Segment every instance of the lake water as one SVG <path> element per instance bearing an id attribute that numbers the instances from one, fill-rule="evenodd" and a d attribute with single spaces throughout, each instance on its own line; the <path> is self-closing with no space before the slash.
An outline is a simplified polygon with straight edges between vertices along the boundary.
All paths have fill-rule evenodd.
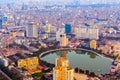
<path id="1" fill-rule="evenodd" d="M 56 58 L 60 57 L 62 54 L 62 56 L 66 56 L 69 60 L 70 66 L 75 67 L 73 68 L 77 67 L 84 70 L 88 70 L 92 72 L 92 71 L 96 73 L 97 74 L 104 74 L 109 73 L 110 69 L 110 66 L 112 62 L 112 60 L 105 58 L 99 56 L 93 53 L 85 51 L 79 50 L 64 50 L 60 51 L 57 51 L 51 52 L 41 57 L 41 60 L 44 60 L 50 63 L 56 64 L 55 63 Z"/>

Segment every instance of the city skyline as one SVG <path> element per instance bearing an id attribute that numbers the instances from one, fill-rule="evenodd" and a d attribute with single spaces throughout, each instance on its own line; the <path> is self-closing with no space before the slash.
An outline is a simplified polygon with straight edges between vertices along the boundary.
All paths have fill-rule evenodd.
<path id="1" fill-rule="evenodd" d="M 24 0 L 26 1 L 20 0 L 0 0 L 0 3 L 5 2 L 5 3 L 14 2 L 37 2 L 35 1 L 40 2 L 46 3 L 49 2 L 53 2 L 57 4 L 62 3 L 66 4 L 69 3 L 67 4 L 72 3 L 87 4 L 119 4 L 120 2 L 120 0 L 65 0 L 67 1 L 63 0 L 56 0 L 58 1 L 54 0 Z"/>
<path id="2" fill-rule="evenodd" d="M 64 0 L 9 0 L 0 0 L 0 58 L 0 80 L 119 80 L 120 78 L 120 0 Z"/>

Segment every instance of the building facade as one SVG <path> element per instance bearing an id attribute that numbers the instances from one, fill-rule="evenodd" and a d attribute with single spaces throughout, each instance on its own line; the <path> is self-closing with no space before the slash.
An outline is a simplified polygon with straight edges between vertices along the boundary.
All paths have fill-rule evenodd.
<path id="1" fill-rule="evenodd" d="M 90 48 L 93 49 L 97 49 L 97 44 L 96 40 L 91 40 L 90 43 Z"/>
<path id="2" fill-rule="evenodd" d="M 65 24 L 65 32 L 66 34 L 70 34 L 72 30 L 71 28 L 71 24 Z"/>
<path id="3" fill-rule="evenodd" d="M 76 29 L 75 36 L 76 34 L 76 38 L 85 39 L 93 39 L 98 40 L 99 38 L 99 29 L 95 28 L 89 28 L 83 27 L 74 28 Z"/>
<path id="4" fill-rule="evenodd" d="M 26 35 L 27 37 L 36 38 L 38 37 L 38 26 L 34 23 L 28 23 L 28 26 L 26 28 Z"/>
<path id="5" fill-rule="evenodd" d="M 61 57 L 57 59 L 56 60 L 56 67 L 53 68 L 53 80 L 74 80 L 74 69 L 73 68 L 69 66 L 69 62 L 67 58 L 65 57 Z"/>
<path id="6" fill-rule="evenodd" d="M 47 23 L 46 26 L 46 33 L 50 33 L 51 31 L 51 24 Z"/>
<path id="7" fill-rule="evenodd" d="M 2 20 L 0 18 L 0 29 L 2 29 Z"/>
<path id="8" fill-rule="evenodd" d="M 66 35 L 67 34 L 64 34 L 60 35 L 60 47 L 66 47 L 68 44 L 68 39 Z"/>
<path id="9" fill-rule="evenodd" d="M 64 34 L 64 30 L 60 29 L 56 32 L 56 41 L 60 41 L 60 35 Z"/>

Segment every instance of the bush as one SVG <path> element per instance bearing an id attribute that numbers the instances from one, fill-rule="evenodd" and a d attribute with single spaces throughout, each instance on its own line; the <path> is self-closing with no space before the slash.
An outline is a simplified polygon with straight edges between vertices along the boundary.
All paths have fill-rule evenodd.
<path id="1" fill-rule="evenodd" d="M 77 66 L 75 69 L 75 72 L 79 72 L 79 70 Z"/>
<path id="2" fill-rule="evenodd" d="M 32 77 L 40 77 L 44 74 L 41 72 L 33 74 L 32 73 Z"/>
<path id="3" fill-rule="evenodd" d="M 95 77 L 95 73 L 93 72 L 92 72 L 88 75 L 91 77 Z"/>
<path id="4" fill-rule="evenodd" d="M 90 72 L 89 71 L 89 70 L 86 70 L 85 72 L 88 76 Z"/>

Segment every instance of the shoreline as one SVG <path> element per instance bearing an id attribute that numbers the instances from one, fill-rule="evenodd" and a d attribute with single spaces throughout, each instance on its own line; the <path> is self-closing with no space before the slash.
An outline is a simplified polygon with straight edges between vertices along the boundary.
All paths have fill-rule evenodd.
<path id="1" fill-rule="evenodd" d="M 45 54 L 49 54 L 50 52 L 63 50 L 79 50 L 89 52 L 93 53 L 102 58 L 109 59 L 107 60 L 113 61 L 113 59 L 108 57 L 106 57 L 103 55 L 99 54 L 99 53 L 92 50 L 89 50 L 81 48 L 75 48 L 77 49 L 69 48 L 59 48 L 61 49 L 56 49 L 43 52 L 39 55 L 39 59 L 40 58 Z M 99 74 L 94 73 L 97 75 Z"/>
<path id="2" fill-rule="evenodd" d="M 92 50 L 90 50 L 82 48 L 75 48 L 77 49 L 71 48 L 61 48 L 59 49 L 55 49 L 43 52 L 39 55 L 39 59 L 40 58 L 45 54 L 49 53 L 50 52 L 62 50 L 81 50 L 94 53 L 95 54 L 103 58 L 109 59 L 109 60 L 113 61 L 113 59 L 108 57 L 106 57 L 103 55 L 99 54 L 99 53 Z"/>

